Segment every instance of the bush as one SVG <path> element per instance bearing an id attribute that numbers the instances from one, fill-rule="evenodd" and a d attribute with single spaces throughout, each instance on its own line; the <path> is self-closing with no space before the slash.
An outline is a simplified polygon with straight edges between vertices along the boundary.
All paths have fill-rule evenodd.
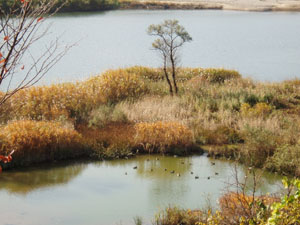
<path id="1" fill-rule="evenodd" d="M 254 94 L 247 94 L 244 98 L 244 103 L 246 103 L 250 105 L 252 107 L 260 101 L 259 97 Z"/>
<path id="2" fill-rule="evenodd" d="M 259 167 L 263 167 L 265 164 L 266 160 L 270 157 L 272 157 L 277 147 L 280 143 L 280 137 L 274 133 L 267 130 L 248 127 L 244 132 L 243 135 L 243 139 L 245 140 L 245 144 L 242 146 L 242 150 L 241 155 L 239 160 L 244 163 L 252 166 Z"/>
<path id="3" fill-rule="evenodd" d="M 113 107 L 115 106 L 102 105 L 97 109 L 91 112 L 91 114 L 89 118 L 89 126 L 91 127 L 95 127 L 102 128 L 107 125 L 111 123 L 127 123 L 128 121 L 127 117 L 126 116 L 123 111 L 118 108 Z"/>
<path id="4" fill-rule="evenodd" d="M 233 70 L 219 69 L 210 68 L 206 69 L 202 69 L 202 70 L 200 73 L 200 77 L 201 77 L 206 81 L 210 82 L 211 83 L 224 83 L 225 81 L 226 80 L 237 79 L 241 78 L 241 76 L 237 71 Z"/>
<path id="5" fill-rule="evenodd" d="M 240 111 L 243 116 L 256 117 L 265 117 L 271 113 L 272 111 L 272 107 L 269 105 L 265 103 L 258 103 L 253 106 L 255 107 L 251 107 L 248 103 L 243 103 L 241 106 Z"/>
<path id="6" fill-rule="evenodd" d="M 73 129 L 62 127 L 58 122 L 47 122 L 41 121 L 39 122 L 27 120 L 23 121 L 14 121 L 1 128 L 0 137 L 2 141 L 0 148 L 1 150 L 0 154 L 6 155 L 13 150 L 15 150 L 13 162 L 8 165 L 16 166 L 22 165 L 29 165 L 33 163 L 74 158 L 86 154 L 81 135 Z"/>
<path id="7" fill-rule="evenodd" d="M 197 143 L 207 145 L 217 145 L 232 144 L 239 143 L 243 141 L 241 137 L 237 131 L 235 129 L 227 127 L 227 126 L 223 125 L 219 126 L 215 129 L 211 130 L 198 128 L 195 132 L 195 136 Z"/>
<path id="8" fill-rule="evenodd" d="M 283 179 L 283 183 L 285 188 L 288 190 L 288 194 L 282 197 L 281 201 L 277 203 L 274 203 L 271 208 L 272 210 L 272 214 L 268 220 L 266 225 L 275 225 L 279 224 L 288 225 L 295 225 L 299 224 L 300 218 L 300 180 L 294 179 L 296 180 L 291 180 Z"/>
<path id="9" fill-rule="evenodd" d="M 178 149 L 179 148 L 186 152 L 190 147 L 192 147 L 194 142 L 192 132 L 186 127 L 176 122 L 157 122 L 153 123 L 140 123 L 135 125 L 136 134 L 135 141 L 136 145 L 146 151 L 150 152 L 157 151 L 162 153 L 170 151 L 174 148 Z"/>
<path id="10" fill-rule="evenodd" d="M 289 145 L 283 145 L 285 146 L 278 147 L 275 152 L 273 156 L 267 160 L 266 167 L 268 169 L 279 172 L 280 173 L 289 174 L 297 176 L 300 176 L 300 145 L 291 146 Z"/>

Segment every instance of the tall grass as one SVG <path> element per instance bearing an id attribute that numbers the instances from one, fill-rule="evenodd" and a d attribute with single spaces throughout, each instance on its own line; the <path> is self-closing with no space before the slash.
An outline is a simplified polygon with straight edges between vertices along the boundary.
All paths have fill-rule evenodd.
<path id="1" fill-rule="evenodd" d="M 35 121 L 27 120 L 9 122 L 7 125 L 1 127 L 0 136 L 0 154 L 7 154 L 13 150 L 15 150 L 12 163 L 8 166 L 23 166 L 35 163 L 57 160 L 69 158 L 74 158 L 85 155 L 86 153 L 82 137 L 78 132 L 70 128 L 67 128 L 56 122 Z"/>
<path id="2" fill-rule="evenodd" d="M 186 152 L 189 150 L 189 147 L 193 146 L 193 135 L 191 131 L 185 126 L 175 122 L 156 122 L 154 123 L 139 123 L 135 125 L 136 134 L 135 139 L 136 145 L 143 149 L 142 150 L 150 152 L 160 152 L 165 153 L 170 151 L 175 154 L 182 153 L 181 151 Z"/>

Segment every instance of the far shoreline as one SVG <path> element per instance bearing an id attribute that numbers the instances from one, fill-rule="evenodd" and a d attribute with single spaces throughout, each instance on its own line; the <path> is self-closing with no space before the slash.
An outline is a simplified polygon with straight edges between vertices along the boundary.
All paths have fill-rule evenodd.
<path id="1" fill-rule="evenodd" d="M 194 0 L 184 1 L 175 0 L 167 1 L 138 1 L 128 1 L 121 1 L 118 9 L 123 10 L 135 9 L 154 10 L 226 10 L 243 11 L 266 12 L 285 12 L 283 11 L 290 12 L 300 12 L 300 3 L 294 4 L 274 4 L 275 1 L 271 0 L 267 0 L 262 3 L 255 3 L 259 1 L 252 1 L 254 2 L 249 1 L 241 0 L 237 3 L 232 1 L 228 1 L 228 3 L 223 3 L 217 0 L 213 0 L 210 2 L 200 0 L 192 1 Z"/>

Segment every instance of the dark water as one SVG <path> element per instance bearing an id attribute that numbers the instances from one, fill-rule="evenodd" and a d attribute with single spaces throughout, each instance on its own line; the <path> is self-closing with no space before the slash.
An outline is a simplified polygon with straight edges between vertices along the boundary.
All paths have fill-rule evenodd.
<path id="1" fill-rule="evenodd" d="M 130 10 L 128 11 L 114 11 L 102 13 L 74 14 L 64 14 L 51 19 L 53 33 L 44 40 L 50 40 L 62 33 L 60 40 L 65 43 L 79 42 L 56 67 L 52 69 L 42 83 L 48 83 L 62 81 L 80 80 L 99 73 L 111 68 L 125 67 L 134 65 L 157 66 L 161 65 L 159 56 L 150 49 L 153 38 L 146 34 L 146 29 L 150 24 L 159 23 L 166 19 L 178 19 L 187 30 L 193 38 L 193 42 L 185 44 L 182 50 L 181 65 L 188 67 L 221 67 L 238 70 L 245 76 L 264 81 L 278 81 L 296 77 L 300 78 L 300 13 L 292 12 L 268 12 L 264 13 L 256 12 L 214 11 L 154 11 Z"/>
<path id="2" fill-rule="evenodd" d="M 212 205 L 217 205 L 217 200 L 232 180 L 234 164 L 228 161 L 214 161 L 204 156 L 196 156 L 179 158 L 156 156 L 141 156 L 128 160 L 119 160 L 100 162 L 85 162 L 73 164 L 59 164 L 55 166 L 46 166 L 19 171 L 11 171 L 0 174 L 0 212 L 1 224 L 26 225 L 94 225 L 133 224 L 134 216 L 141 216 L 149 222 L 158 211 L 170 205 L 174 205 L 187 208 L 198 208 L 205 207 L 209 199 Z M 273 193 L 279 190 L 280 177 L 273 174 L 264 173 L 261 179 L 261 185 L 257 194 Z M 239 177 L 243 180 L 244 172 L 248 169 L 238 165 Z M 137 170 L 132 168 L 137 165 Z M 196 174 L 200 179 L 195 179 Z M 174 174 L 169 172 L 175 170 Z M 176 175 L 180 172 L 180 177 Z M 193 176 L 190 171 L 194 172 Z"/>

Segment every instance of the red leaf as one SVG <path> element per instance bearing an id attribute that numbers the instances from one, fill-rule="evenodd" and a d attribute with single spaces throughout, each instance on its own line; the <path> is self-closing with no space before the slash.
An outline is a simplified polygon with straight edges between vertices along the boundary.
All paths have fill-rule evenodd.
<path id="1" fill-rule="evenodd" d="M 39 21 L 43 20 L 43 17 L 41 17 L 37 19 L 37 22 L 41 22 Z"/>
<path id="2" fill-rule="evenodd" d="M 0 60 L 0 64 L 4 63 L 5 61 L 5 59 L 1 59 L 3 60 Z"/>
<path id="3" fill-rule="evenodd" d="M 24 70 L 25 66 L 23 65 L 21 68 L 21 70 Z"/>
<path id="4" fill-rule="evenodd" d="M 0 174 L 2 171 L 2 167 L 0 165 Z"/>
<path id="5" fill-rule="evenodd" d="M 8 35 L 7 37 L 6 35 L 4 38 L 4 41 L 8 41 L 9 39 Z"/>
<path id="6" fill-rule="evenodd" d="M 1 59 L 3 55 L 1 54 L 3 53 L 0 53 L 0 57 Z"/>

